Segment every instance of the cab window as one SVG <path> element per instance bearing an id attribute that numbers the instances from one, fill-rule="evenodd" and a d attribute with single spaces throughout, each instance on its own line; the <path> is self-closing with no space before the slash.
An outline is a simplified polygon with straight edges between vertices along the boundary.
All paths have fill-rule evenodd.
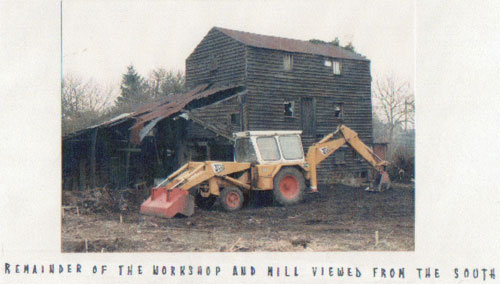
<path id="1" fill-rule="evenodd" d="M 283 155 L 286 160 L 293 160 L 302 159 L 303 157 L 303 153 L 302 144 L 299 136 L 295 135 L 288 135 L 286 136 L 280 136 L 279 139 L 280 144 Z"/>
<path id="2" fill-rule="evenodd" d="M 278 146 L 274 137 L 260 137 L 258 138 L 257 139 L 257 143 L 261 156 L 264 161 L 275 161 L 280 160 L 280 155 L 279 151 Z"/>
<path id="3" fill-rule="evenodd" d="M 235 161 L 238 162 L 249 162 L 247 163 L 257 162 L 257 158 L 255 150 L 249 138 L 241 138 L 236 140 L 235 147 Z"/>

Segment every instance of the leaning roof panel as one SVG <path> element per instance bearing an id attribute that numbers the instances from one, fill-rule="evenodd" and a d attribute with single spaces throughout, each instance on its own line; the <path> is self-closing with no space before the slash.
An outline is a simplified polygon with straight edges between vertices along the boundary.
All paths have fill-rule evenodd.
<path id="1" fill-rule="evenodd" d="M 141 138 L 140 132 L 145 126 L 147 122 L 155 120 L 158 121 L 164 118 L 166 118 L 182 110 L 190 103 L 196 100 L 202 99 L 217 93 L 220 92 L 240 87 L 239 85 L 217 87 L 206 89 L 208 85 L 204 84 L 194 88 L 190 91 L 180 95 L 176 95 L 170 100 L 163 102 L 163 104 L 151 109 L 151 112 L 135 117 L 136 123 L 130 128 L 131 132 L 131 142 L 135 144 L 140 144 Z"/>
<path id="2" fill-rule="evenodd" d="M 145 128 L 152 128 L 158 122 L 163 119 L 178 113 L 186 107 L 192 102 L 205 98 L 220 92 L 228 91 L 233 89 L 236 90 L 242 86 L 240 85 L 234 85 L 208 88 L 210 84 L 201 84 L 187 92 L 170 96 L 157 102 L 147 104 L 139 107 L 133 113 L 123 113 L 112 119 L 97 125 L 71 133 L 63 137 L 64 140 L 87 132 L 95 128 L 102 128 L 112 127 L 118 124 L 128 121 L 135 120 L 135 122 L 130 129 L 131 133 L 130 138 L 131 142 L 135 144 L 140 144 L 145 134 L 140 132 Z"/>

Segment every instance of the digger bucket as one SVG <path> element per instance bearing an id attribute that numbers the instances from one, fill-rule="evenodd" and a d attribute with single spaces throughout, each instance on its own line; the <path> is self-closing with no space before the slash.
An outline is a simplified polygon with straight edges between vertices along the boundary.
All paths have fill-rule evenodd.
<path id="1" fill-rule="evenodd" d="M 194 212 L 194 199 L 192 195 L 190 195 L 188 191 L 177 188 L 167 189 L 164 187 L 159 187 L 153 189 L 150 197 L 142 203 L 140 210 L 141 214 L 152 215 L 165 218 L 171 218 L 178 214 L 181 214 L 187 216 L 191 216 Z"/>
<path id="2" fill-rule="evenodd" d="M 390 181 L 389 174 L 384 170 L 377 173 L 376 177 L 373 183 L 366 189 L 364 190 L 375 192 L 382 192 L 382 191 L 390 189 L 391 183 L 391 179 Z"/>

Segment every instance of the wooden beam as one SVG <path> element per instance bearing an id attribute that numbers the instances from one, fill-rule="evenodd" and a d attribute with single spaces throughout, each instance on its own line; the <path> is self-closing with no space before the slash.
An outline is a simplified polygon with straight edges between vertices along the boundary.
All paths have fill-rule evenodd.
<path id="1" fill-rule="evenodd" d="M 96 153 L 97 135 L 98 129 L 97 127 L 93 130 L 91 138 L 90 155 L 90 183 L 93 189 L 96 185 Z"/>
<path id="2" fill-rule="evenodd" d="M 141 149 L 139 148 L 120 148 L 118 149 L 117 150 L 117 151 L 130 152 L 141 152 Z"/>
<path id="3" fill-rule="evenodd" d="M 213 125 L 211 125 L 200 119 L 196 117 L 193 113 L 186 110 L 182 111 L 187 114 L 188 114 L 188 119 L 193 121 L 201 126 L 205 129 L 207 129 L 215 133 L 216 136 L 221 136 L 226 138 L 231 141 L 234 141 L 234 139 L 231 135 L 231 134 L 224 133 L 224 131 Z"/>
<path id="4" fill-rule="evenodd" d="M 86 185 L 86 181 L 85 164 L 85 159 L 81 158 L 80 157 L 79 166 L 79 190 L 81 191 L 85 189 Z"/>
<path id="5" fill-rule="evenodd" d="M 232 99 L 239 98 L 239 96 L 247 94 L 247 90 L 246 89 L 244 90 L 239 92 L 228 97 L 217 101 L 206 106 L 201 107 L 194 110 L 192 111 L 195 112 L 202 112 L 204 108 L 211 106 L 217 105 Z M 186 111 L 184 108 L 183 111 Z"/>
<path id="6" fill-rule="evenodd" d="M 130 157 L 131 151 L 127 151 L 126 153 L 126 157 L 125 174 L 125 185 L 124 183 L 123 187 L 127 187 L 129 182 L 129 173 L 130 161 Z M 127 150 L 128 149 L 132 149 L 129 147 L 131 146 L 131 142 L 129 141 Z"/>

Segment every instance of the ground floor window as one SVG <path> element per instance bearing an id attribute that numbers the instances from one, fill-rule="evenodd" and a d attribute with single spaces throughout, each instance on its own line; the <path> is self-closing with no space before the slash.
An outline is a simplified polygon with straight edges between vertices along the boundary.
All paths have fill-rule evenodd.
<path id="1" fill-rule="evenodd" d="M 344 107 L 343 103 L 334 103 L 333 106 L 333 114 L 334 118 L 342 119 L 344 115 Z"/>

